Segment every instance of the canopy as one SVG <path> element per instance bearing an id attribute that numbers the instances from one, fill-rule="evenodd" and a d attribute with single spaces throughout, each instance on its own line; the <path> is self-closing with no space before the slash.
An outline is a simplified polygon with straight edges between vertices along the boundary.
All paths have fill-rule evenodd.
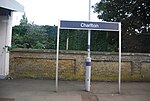
<path id="1" fill-rule="evenodd" d="M 16 1 L 14 0 L 0 0 L 0 8 L 9 9 L 7 10 L 15 11 L 24 12 L 24 7 Z"/>

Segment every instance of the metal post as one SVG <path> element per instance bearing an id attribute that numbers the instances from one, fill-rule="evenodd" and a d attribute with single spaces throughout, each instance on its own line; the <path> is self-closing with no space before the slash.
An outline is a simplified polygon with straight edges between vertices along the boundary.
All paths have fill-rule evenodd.
<path id="1" fill-rule="evenodd" d="M 55 77 L 56 83 L 56 93 L 58 90 L 58 65 L 59 51 L 59 40 L 60 26 L 60 20 L 58 21 L 59 23 L 58 22 L 57 35 L 57 47 L 56 60 L 56 79 Z"/>
<path id="2" fill-rule="evenodd" d="M 121 93 L 121 23 L 119 23 L 119 75 L 118 82 L 119 84 L 118 93 Z"/>
<path id="3" fill-rule="evenodd" d="M 88 30 L 88 55 L 86 59 L 86 67 L 85 80 L 85 89 L 86 91 L 90 91 L 90 87 L 91 75 L 91 63 L 90 50 L 90 46 L 91 36 L 91 32 L 92 31 Z M 91 0 L 89 0 L 89 15 L 88 18 L 90 22 L 91 14 Z"/>

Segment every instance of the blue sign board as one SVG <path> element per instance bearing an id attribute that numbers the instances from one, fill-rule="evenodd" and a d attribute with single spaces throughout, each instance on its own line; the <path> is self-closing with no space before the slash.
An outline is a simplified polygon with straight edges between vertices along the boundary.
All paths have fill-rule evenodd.
<path id="1" fill-rule="evenodd" d="M 61 20 L 60 23 L 60 29 L 73 29 L 88 30 L 96 30 L 111 31 L 119 31 L 119 23 L 117 22 L 97 22 L 83 21 L 71 21 Z"/>

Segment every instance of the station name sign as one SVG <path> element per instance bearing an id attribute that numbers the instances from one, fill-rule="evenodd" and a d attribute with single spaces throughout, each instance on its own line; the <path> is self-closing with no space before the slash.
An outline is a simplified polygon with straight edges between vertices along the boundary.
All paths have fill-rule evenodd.
<path id="1" fill-rule="evenodd" d="M 98 22 L 84 21 L 74 21 L 60 20 L 60 29 L 73 29 L 88 30 L 102 30 L 107 31 L 105 30 L 110 31 L 119 31 L 119 23 L 117 22 Z"/>

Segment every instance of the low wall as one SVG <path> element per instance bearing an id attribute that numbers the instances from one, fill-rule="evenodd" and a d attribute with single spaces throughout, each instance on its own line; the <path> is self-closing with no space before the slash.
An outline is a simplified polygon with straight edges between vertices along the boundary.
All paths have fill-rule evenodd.
<path id="1" fill-rule="evenodd" d="M 15 78 L 31 78 L 50 79 L 55 79 L 56 50 L 33 50 L 19 49 L 15 49 L 10 51 L 10 76 L 14 77 Z M 122 53 L 122 80 L 125 81 L 150 81 L 150 54 L 136 53 Z M 62 51 L 61 49 L 59 57 L 59 79 L 68 80 L 82 80 L 84 79 L 85 67 L 85 61 L 87 54 L 87 52 L 83 51 Z M 92 80 L 107 81 L 117 81 L 118 79 L 118 53 L 95 52 L 91 52 L 92 64 Z"/>

